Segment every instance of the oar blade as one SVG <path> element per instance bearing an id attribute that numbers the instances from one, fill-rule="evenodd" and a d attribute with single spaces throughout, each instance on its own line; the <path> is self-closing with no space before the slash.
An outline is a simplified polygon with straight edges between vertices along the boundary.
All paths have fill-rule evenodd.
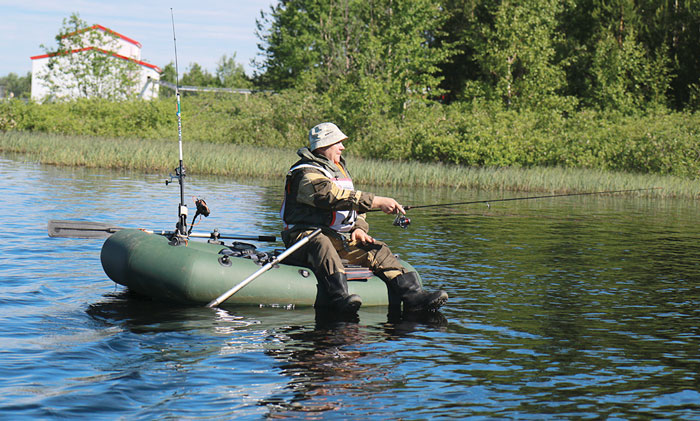
<path id="1" fill-rule="evenodd" d="M 48 236 L 53 237 L 78 238 L 97 239 L 108 238 L 111 234 L 123 228 L 113 226 L 110 224 L 86 221 L 54 220 L 50 220 L 48 224 Z"/>

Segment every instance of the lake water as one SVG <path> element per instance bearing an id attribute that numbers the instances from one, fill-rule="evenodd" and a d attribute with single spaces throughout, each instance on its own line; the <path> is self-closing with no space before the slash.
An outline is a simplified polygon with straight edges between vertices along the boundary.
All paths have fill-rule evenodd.
<path id="1" fill-rule="evenodd" d="M 697 202 L 612 196 L 579 196 L 409 211 L 413 224 L 405 230 L 392 226 L 392 217 L 374 213 L 368 217 L 374 236 L 392 245 L 392 250 L 416 267 L 429 287 L 446 289 L 451 298 L 441 312 L 430 317 L 389 319 L 385 308 L 362 308 L 357 322 L 317 320 L 313 309 L 175 307 L 134 298 L 104 276 L 99 259 L 102 240 L 48 238 L 46 228 L 48 219 L 84 219 L 129 227 L 173 229 L 180 195 L 176 184 L 165 187 L 163 175 L 58 168 L 23 162 L 19 157 L 0 158 L 2 232 L 0 276 L 0 418 L 247 419 L 271 418 L 348 419 L 416 419 L 437 418 L 512 419 L 631 418 L 700 419 L 700 228 Z M 275 183 L 199 177 L 188 175 L 185 197 L 204 197 L 213 212 L 197 229 L 249 235 L 279 235 L 278 213 L 282 179 Z M 414 205 L 520 196 L 516 194 L 426 189 L 378 190 L 405 203 Z"/>

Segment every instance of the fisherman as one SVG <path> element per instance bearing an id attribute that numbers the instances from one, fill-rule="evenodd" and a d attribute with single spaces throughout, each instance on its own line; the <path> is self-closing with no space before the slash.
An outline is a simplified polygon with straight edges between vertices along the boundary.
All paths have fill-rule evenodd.
<path id="1" fill-rule="evenodd" d="M 436 310 L 448 300 L 448 294 L 441 290 L 430 292 L 423 290 L 417 273 L 404 268 L 386 244 L 369 235 L 369 226 L 365 219 L 365 213 L 371 209 L 379 209 L 388 214 L 405 213 L 404 209 L 395 199 L 376 195 L 355 189 L 342 155 L 347 137 L 334 123 L 326 122 L 314 126 L 309 133 L 309 147 L 300 148 L 297 153 L 302 158 L 291 167 L 286 177 L 285 198 L 281 212 L 285 227 L 281 235 L 285 245 L 289 247 L 319 226 L 323 230 L 290 257 L 313 270 L 319 284 L 319 294 L 325 294 L 327 301 L 317 299 L 316 306 L 328 306 L 334 310 L 346 313 L 356 313 L 363 302 L 357 294 L 349 294 L 343 260 L 351 264 L 367 267 L 387 284 L 390 291 L 402 300 L 404 311 Z"/>

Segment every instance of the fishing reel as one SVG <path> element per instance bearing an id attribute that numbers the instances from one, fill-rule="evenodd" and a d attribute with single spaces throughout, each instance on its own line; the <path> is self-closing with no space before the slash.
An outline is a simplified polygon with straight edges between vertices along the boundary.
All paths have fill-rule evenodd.
<path id="1" fill-rule="evenodd" d="M 406 229 L 410 224 L 411 223 L 410 218 L 404 215 L 399 213 L 393 222 L 393 225 L 396 226 Z"/>
<path id="2" fill-rule="evenodd" d="M 165 184 L 166 186 L 174 180 L 176 179 L 179 181 L 181 178 L 186 176 L 184 167 L 182 167 L 182 173 L 180 173 L 180 167 L 176 167 L 175 170 L 175 174 L 174 176 L 171 172 L 169 175 L 169 179 L 165 179 Z"/>

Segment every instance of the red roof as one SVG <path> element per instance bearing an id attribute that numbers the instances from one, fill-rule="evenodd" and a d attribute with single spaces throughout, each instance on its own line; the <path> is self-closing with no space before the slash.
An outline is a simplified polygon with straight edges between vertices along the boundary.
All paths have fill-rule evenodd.
<path id="1" fill-rule="evenodd" d="M 62 38 L 68 37 L 80 33 L 85 32 L 92 29 L 98 29 L 113 35 L 135 45 L 140 48 L 142 47 L 141 43 L 131 38 L 125 36 L 101 25 L 95 24 L 96 25 L 79 30 L 75 32 L 64 35 Z"/>
<path id="2" fill-rule="evenodd" d="M 142 47 L 141 43 L 131 38 L 125 36 L 101 25 L 96 24 L 94 25 L 63 36 L 62 38 L 95 29 L 104 31 L 118 38 L 120 38 L 140 48 Z M 72 50 L 70 53 L 76 53 L 95 49 L 106 54 L 109 54 L 115 57 L 132 61 L 138 64 L 155 70 L 161 74 L 163 72 L 158 66 L 142 61 L 137 60 L 96 47 L 87 47 L 85 48 Z M 51 57 L 60 53 L 49 53 L 30 57 L 31 60 Z"/>
<path id="3" fill-rule="evenodd" d="M 118 58 L 135 62 L 135 63 L 152 69 L 162 74 L 162 70 L 158 66 L 142 61 L 133 59 L 101 48 L 95 47 L 86 47 L 79 49 L 71 50 L 70 52 L 58 53 L 54 53 L 44 54 L 36 56 L 30 57 L 31 60 L 44 58 L 51 57 L 61 54 L 70 54 L 82 52 L 92 50 L 96 50 L 105 54 L 111 55 Z"/>

